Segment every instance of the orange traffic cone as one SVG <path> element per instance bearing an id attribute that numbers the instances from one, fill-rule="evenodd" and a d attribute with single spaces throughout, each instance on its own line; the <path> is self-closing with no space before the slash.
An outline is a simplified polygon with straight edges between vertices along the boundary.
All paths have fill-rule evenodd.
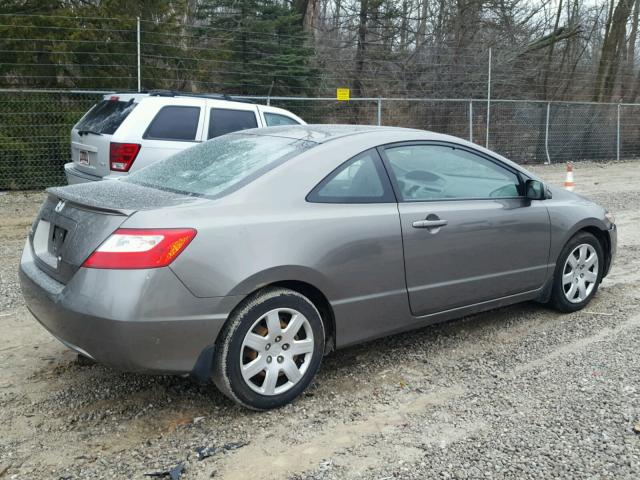
<path id="1" fill-rule="evenodd" d="M 573 191 L 575 186 L 573 172 L 573 166 L 571 163 L 567 163 L 566 178 L 564 184 L 565 189 L 569 191 Z"/>

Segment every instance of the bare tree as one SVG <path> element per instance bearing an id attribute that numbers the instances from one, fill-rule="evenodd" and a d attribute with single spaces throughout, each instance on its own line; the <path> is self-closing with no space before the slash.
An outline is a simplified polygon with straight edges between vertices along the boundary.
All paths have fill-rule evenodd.
<path id="1" fill-rule="evenodd" d="M 594 85 L 593 98 L 594 101 L 607 101 L 611 99 L 616 85 L 616 79 L 621 62 L 625 51 L 626 39 L 626 29 L 632 12 L 633 0 L 619 0 L 608 20 L 603 43 L 601 51 L 596 80 Z"/>

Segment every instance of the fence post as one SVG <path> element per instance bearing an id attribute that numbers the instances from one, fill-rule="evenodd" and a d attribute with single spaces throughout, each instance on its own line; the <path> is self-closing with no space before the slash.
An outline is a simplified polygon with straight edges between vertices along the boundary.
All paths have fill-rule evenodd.
<path id="1" fill-rule="evenodd" d="M 380 126 L 382 125 L 382 100 L 383 99 L 379 98 L 377 100 L 377 125 Z"/>
<path id="2" fill-rule="evenodd" d="M 617 118 L 616 139 L 616 160 L 619 161 L 620 159 L 620 139 L 621 141 L 620 132 L 620 119 L 621 107 L 620 103 L 618 103 L 617 108 Z"/>
<path id="3" fill-rule="evenodd" d="M 489 139 L 490 117 L 490 109 L 491 87 L 491 78 L 492 56 L 492 50 L 493 49 L 489 48 L 488 72 L 487 93 L 487 103 L 486 126 L 486 136 L 485 147 L 489 149 Z"/>
<path id="4" fill-rule="evenodd" d="M 141 78 L 141 30 L 140 17 L 137 17 L 137 88 L 138 92 L 141 92 L 141 83 L 142 85 Z"/>
<path id="5" fill-rule="evenodd" d="M 469 141 L 473 143 L 473 102 L 471 99 L 469 102 L 469 109 L 468 113 L 469 121 Z"/>
<path id="6" fill-rule="evenodd" d="M 545 134 L 545 150 L 547 159 L 548 160 L 544 163 L 550 165 L 551 161 L 549 153 L 548 143 L 549 135 L 550 110 L 551 102 L 548 102 L 547 105 L 546 119 Z"/>

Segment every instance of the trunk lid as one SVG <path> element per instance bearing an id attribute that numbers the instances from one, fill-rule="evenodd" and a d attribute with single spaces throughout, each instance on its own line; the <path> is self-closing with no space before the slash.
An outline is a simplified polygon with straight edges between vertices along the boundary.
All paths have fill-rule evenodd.
<path id="1" fill-rule="evenodd" d="M 73 128 L 71 132 L 71 157 L 76 169 L 82 172 L 99 177 L 103 177 L 111 173 L 110 166 L 110 145 L 113 135 L 122 123 L 137 105 L 133 98 L 126 101 L 113 97 L 115 99 L 104 100 L 95 105 Z"/>
<path id="2" fill-rule="evenodd" d="M 86 174 L 97 176 L 101 178 L 111 173 L 109 163 L 109 154 L 112 135 L 102 135 L 86 134 L 82 136 L 74 129 L 71 135 L 71 157 L 76 169 Z"/>
<path id="3" fill-rule="evenodd" d="M 59 282 L 66 284 L 85 261 L 88 256 L 132 215 L 137 211 L 180 205 L 198 200 L 194 198 L 114 180 L 66 186 L 47 189 L 48 195 L 35 220 L 29 234 L 29 242 L 39 268 Z"/>

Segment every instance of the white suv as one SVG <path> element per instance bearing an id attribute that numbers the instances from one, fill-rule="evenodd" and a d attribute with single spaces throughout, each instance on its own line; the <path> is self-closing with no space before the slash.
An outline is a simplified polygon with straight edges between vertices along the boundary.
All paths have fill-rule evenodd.
<path id="1" fill-rule="evenodd" d="M 65 171 L 68 183 L 72 184 L 120 177 L 203 141 L 234 131 L 259 127 L 306 123 L 288 110 L 219 97 L 162 92 L 146 93 L 123 93 L 107 95 L 81 118 L 71 131 L 71 148 L 72 162 L 65 164 Z"/>

